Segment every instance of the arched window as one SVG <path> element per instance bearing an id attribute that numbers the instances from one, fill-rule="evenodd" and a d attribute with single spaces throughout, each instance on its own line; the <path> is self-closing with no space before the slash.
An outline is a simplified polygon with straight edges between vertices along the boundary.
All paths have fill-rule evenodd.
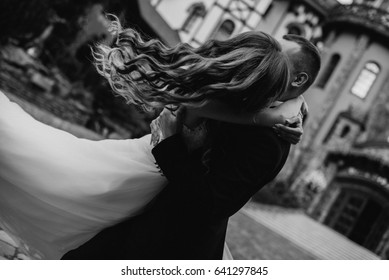
<path id="1" fill-rule="evenodd" d="M 319 80 L 317 83 L 317 87 L 324 88 L 329 80 L 331 76 L 338 64 L 340 60 L 340 55 L 338 54 L 333 54 L 328 64 L 321 75 Z"/>
<path id="2" fill-rule="evenodd" d="M 349 125 L 345 125 L 342 129 L 342 130 L 340 134 L 340 138 L 344 138 L 349 134 L 350 130 L 351 130 Z"/>
<path id="3" fill-rule="evenodd" d="M 215 39 L 220 40 L 225 40 L 229 38 L 232 34 L 233 33 L 235 28 L 235 24 L 232 20 L 228 19 L 226 19 L 220 26 L 216 33 L 215 34 Z"/>
<path id="4" fill-rule="evenodd" d="M 374 83 L 380 71 L 380 68 L 378 64 L 374 62 L 369 62 L 365 64 L 365 65 L 351 89 L 351 93 L 355 95 L 360 98 L 364 99 L 367 95 Z"/>
<path id="5" fill-rule="evenodd" d="M 191 5 L 188 9 L 188 16 L 184 23 L 182 27 L 182 30 L 186 32 L 190 32 L 195 23 L 199 18 L 204 17 L 206 13 L 206 9 L 204 4 L 202 2 L 198 2 Z"/>

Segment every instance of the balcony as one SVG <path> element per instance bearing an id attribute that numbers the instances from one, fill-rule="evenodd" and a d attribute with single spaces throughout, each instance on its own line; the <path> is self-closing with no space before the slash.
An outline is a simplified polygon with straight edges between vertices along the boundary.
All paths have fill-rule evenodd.
<path id="1" fill-rule="evenodd" d="M 352 4 L 350 5 L 339 5 L 334 8 L 328 13 L 328 17 L 324 23 L 324 31 L 327 32 L 341 27 L 350 29 L 351 31 L 358 30 L 368 32 L 377 36 L 383 39 L 389 39 L 389 13 L 388 11 L 363 4 Z"/>

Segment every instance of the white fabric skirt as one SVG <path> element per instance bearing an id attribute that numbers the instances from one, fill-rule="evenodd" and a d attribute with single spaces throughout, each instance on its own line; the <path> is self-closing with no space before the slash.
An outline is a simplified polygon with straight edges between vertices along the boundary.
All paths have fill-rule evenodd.
<path id="1" fill-rule="evenodd" d="M 0 225 L 12 234 L 20 238 L 22 247 L 31 257 L 45 259 L 59 259 L 64 253 L 81 245 L 101 230 L 126 218 L 139 214 L 144 206 L 161 191 L 167 180 L 159 173 L 151 153 L 150 134 L 139 139 L 94 141 L 78 138 L 68 133 L 43 124 L 35 120 L 16 104 L 12 102 L 0 90 Z"/>

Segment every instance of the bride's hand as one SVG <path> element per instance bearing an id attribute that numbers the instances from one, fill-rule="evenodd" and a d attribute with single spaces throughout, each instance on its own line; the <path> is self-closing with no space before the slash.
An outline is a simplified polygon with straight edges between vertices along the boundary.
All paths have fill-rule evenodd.
<path id="1" fill-rule="evenodd" d="M 176 110 L 173 110 L 165 108 L 158 117 L 150 123 L 152 137 L 151 138 L 151 144 L 155 145 L 167 138 L 176 134 L 181 131 L 183 123 L 183 115 L 184 109 L 181 107 Z"/>
<path id="2" fill-rule="evenodd" d="M 302 101 L 301 105 L 300 110 L 297 116 L 289 118 L 285 120 L 285 124 L 277 124 L 273 126 L 273 128 L 279 137 L 280 137 L 294 145 L 298 144 L 301 140 L 303 133 L 303 128 L 302 126 L 304 117 L 308 114 L 308 106 L 304 98 L 302 96 L 298 98 Z"/>
<path id="3" fill-rule="evenodd" d="M 293 117 L 286 120 L 286 124 L 285 125 L 281 124 L 278 124 L 274 125 L 274 129 L 277 135 L 286 141 L 294 145 L 298 144 L 301 140 L 303 134 L 302 119 L 300 115 L 299 116 Z"/>

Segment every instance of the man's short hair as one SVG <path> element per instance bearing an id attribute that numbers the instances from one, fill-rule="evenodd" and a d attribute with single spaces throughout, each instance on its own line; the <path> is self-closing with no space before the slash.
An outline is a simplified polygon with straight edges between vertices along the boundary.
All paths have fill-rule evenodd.
<path id="1" fill-rule="evenodd" d="M 293 34 L 288 34 L 283 36 L 283 39 L 295 42 L 300 45 L 303 56 L 299 61 L 298 67 L 304 71 L 306 71 L 309 77 L 308 81 L 304 87 L 305 89 L 312 85 L 316 78 L 319 72 L 321 65 L 321 58 L 320 53 L 318 49 L 315 45 L 305 38 L 301 36 Z"/>

